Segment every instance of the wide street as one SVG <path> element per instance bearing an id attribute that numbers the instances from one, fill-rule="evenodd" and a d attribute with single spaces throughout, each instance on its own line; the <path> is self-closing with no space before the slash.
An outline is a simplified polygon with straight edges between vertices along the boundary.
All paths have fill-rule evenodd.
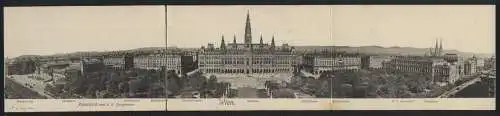
<path id="1" fill-rule="evenodd" d="M 42 82 L 44 81 L 33 79 L 35 78 L 30 78 L 28 77 L 33 75 L 29 74 L 27 75 L 10 75 L 14 78 L 11 78 L 11 79 L 27 88 L 28 88 L 40 94 L 41 95 L 45 96 L 51 99 L 55 98 L 54 97 L 49 95 L 45 93 L 45 89 L 46 83 Z M 33 86 L 32 87 L 28 86 L 29 85 Z M 27 86 L 26 83 L 28 84 Z"/>
<path id="2" fill-rule="evenodd" d="M 453 88 L 452 89 L 445 92 L 439 96 L 438 97 L 438 98 L 449 97 L 449 96 L 461 91 L 462 90 L 473 84 L 474 84 L 479 81 L 481 81 L 480 75 L 476 75 L 472 76 L 467 76 L 463 78 L 474 78 L 464 83 Z M 492 77 L 497 77 L 495 76 L 489 76 Z M 490 71 L 490 73 L 494 73 L 492 72 Z"/>

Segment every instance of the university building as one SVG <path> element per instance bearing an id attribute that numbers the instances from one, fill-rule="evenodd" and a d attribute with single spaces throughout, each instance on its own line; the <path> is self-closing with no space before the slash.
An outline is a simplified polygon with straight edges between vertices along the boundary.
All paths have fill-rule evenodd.
<path id="1" fill-rule="evenodd" d="M 456 54 L 444 54 L 443 52 L 442 43 L 438 46 L 437 42 L 435 49 L 430 49 L 428 53 L 424 56 L 396 56 L 391 60 L 383 63 L 383 68 L 389 71 L 398 73 L 401 72 L 416 72 L 426 74 L 431 77 L 429 81 L 436 83 L 453 83 L 459 79 L 464 73 L 464 59 Z"/>
<path id="2" fill-rule="evenodd" d="M 202 47 L 200 52 L 197 58 L 198 62 L 198 67 L 202 72 L 207 73 L 238 74 L 251 75 L 262 75 L 278 73 L 292 73 L 296 64 L 296 55 L 294 55 L 294 48 L 284 44 L 281 46 L 275 46 L 274 35 L 272 38 L 270 44 L 264 43 L 262 35 L 260 37 L 260 43 L 252 43 L 252 34 L 249 14 L 247 12 L 246 24 L 245 28 L 244 41 L 243 43 L 237 43 L 235 34 L 232 42 L 226 42 L 223 34 L 220 47 L 216 48 L 213 44 L 208 44 L 207 48 Z"/>

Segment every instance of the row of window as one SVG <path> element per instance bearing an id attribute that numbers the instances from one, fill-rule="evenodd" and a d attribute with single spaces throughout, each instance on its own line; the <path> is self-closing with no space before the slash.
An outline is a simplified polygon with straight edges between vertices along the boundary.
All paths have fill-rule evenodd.
<path id="1" fill-rule="evenodd" d="M 154 65 L 134 65 L 134 68 L 144 69 L 148 69 L 155 68 L 160 69 L 164 66 Z M 164 68 L 168 69 L 176 69 L 179 67 L 171 66 L 168 66 Z"/>
<path id="2" fill-rule="evenodd" d="M 333 70 L 322 70 L 318 71 L 314 71 L 313 74 L 319 75 L 320 74 L 328 72 L 331 72 Z M 338 71 L 351 71 L 355 72 L 359 70 L 357 69 L 345 69 L 343 70 L 335 70 Z"/>
<path id="3" fill-rule="evenodd" d="M 247 59 L 251 56 L 243 55 L 201 55 L 200 54 L 199 59 L 241 59 L 245 58 Z M 293 57 L 292 55 L 255 55 L 251 57 L 254 59 L 289 59 Z"/>
<path id="4" fill-rule="evenodd" d="M 202 71 L 206 72 L 207 73 L 268 73 L 285 72 L 289 72 L 292 70 L 288 68 L 266 69 L 235 69 L 215 69 L 209 68 L 211 69 L 203 69 Z"/>
<path id="5" fill-rule="evenodd" d="M 113 64 L 125 64 L 125 61 L 121 60 L 104 60 L 104 64 L 108 64 L 106 65 Z"/>
<path id="6" fill-rule="evenodd" d="M 238 60 L 234 61 L 233 59 L 233 61 L 215 60 L 200 60 L 199 63 L 200 65 L 209 64 L 250 64 L 250 63 L 247 59 L 247 61 Z M 255 60 L 251 62 L 253 63 L 251 64 L 290 64 L 294 61 L 292 60 L 277 60 L 273 61 L 267 60 L 263 61 L 259 60 Z"/>
<path id="7" fill-rule="evenodd" d="M 340 63 L 341 60 L 343 62 L 341 63 L 348 64 L 360 64 L 361 62 L 361 58 L 325 58 L 319 59 L 319 58 L 313 61 L 315 62 L 313 63 L 318 64 L 336 64 Z"/>

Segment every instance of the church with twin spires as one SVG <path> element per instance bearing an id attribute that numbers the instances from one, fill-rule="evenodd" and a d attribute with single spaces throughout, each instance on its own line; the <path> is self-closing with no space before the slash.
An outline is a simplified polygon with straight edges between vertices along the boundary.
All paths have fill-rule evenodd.
<path id="1" fill-rule="evenodd" d="M 274 34 L 271 38 L 270 44 L 265 44 L 261 33 L 259 43 L 252 43 L 252 31 L 249 12 L 247 12 L 245 26 L 243 43 L 238 43 L 236 33 L 233 37 L 233 42 L 226 42 L 223 34 L 221 38 L 220 46 L 216 48 L 214 44 L 210 44 L 206 47 L 202 47 L 198 57 L 198 66 L 201 72 L 212 74 L 239 74 L 252 75 L 256 74 L 260 75 L 284 73 L 292 74 L 295 68 L 296 62 L 296 55 L 294 55 L 294 48 L 284 44 L 281 46 L 276 46 Z"/>

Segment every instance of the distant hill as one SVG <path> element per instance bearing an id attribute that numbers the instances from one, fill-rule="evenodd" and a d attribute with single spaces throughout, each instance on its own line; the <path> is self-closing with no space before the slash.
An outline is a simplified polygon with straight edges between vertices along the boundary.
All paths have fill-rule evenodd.
<path id="1" fill-rule="evenodd" d="M 362 53 L 365 54 L 379 54 L 400 55 L 424 55 L 430 50 L 427 48 L 423 48 L 403 47 L 391 47 L 371 46 L 352 47 L 346 46 L 295 46 L 296 51 L 312 51 L 317 50 L 318 52 L 322 50 L 327 50 L 344 51 L 349 53 L 356 52 Z M 493 54 L 478 53 L 462 52 L 455 50 L 444 50 L 445 53 L 450 53 L 457 54 L 463 56 L 471 56 L 475 55 L 478 57 L 491 57 Z"/>
<path id="2" fill-rule="evenodd" d="M 294 46 L 297 51 L 302 52 L 308 52 L 306 51 L 313 52 L 314 50 L 318 51 L 327 50 L 344 51 L 350 53 L 358 52 L 364 54 L 374 54 L 397 55 L 423 55 L 430 50 L 427 48 L 400 47 L 391 47 L 369 46 L 354 47 L 346 46 Z M 79 52 L 67 53 L 39 56 L 41 55 L 23 55 L 15 58 L 38 57 L 46 57 L 50 56 L 57 57 L 78 57 L 84 54 L 95 55 L 99 55 L 109 53 L 112 51 L 99 51 L 101 52 L 93 51 L 89 51 L 87 52 Z M 165 50 L 165 47 L 145 47 L 143 48 L 139 48 L 127 50 L 114 51 L 116 52 L 135 53 L 139 52 L 146 53 L 152 53 L 159 50 Z M 475 55 L 478 57 L 490 57 L 493 55 L 491 54 L 463 52 L 455 50 L 445 50 L 445 53 L 449 53 L 458 54 L 462 56 L 470 56 Z M 185 48 L 169 47 L 168 50 L 173 50 L 192 51 L 200 48 Z"/>

